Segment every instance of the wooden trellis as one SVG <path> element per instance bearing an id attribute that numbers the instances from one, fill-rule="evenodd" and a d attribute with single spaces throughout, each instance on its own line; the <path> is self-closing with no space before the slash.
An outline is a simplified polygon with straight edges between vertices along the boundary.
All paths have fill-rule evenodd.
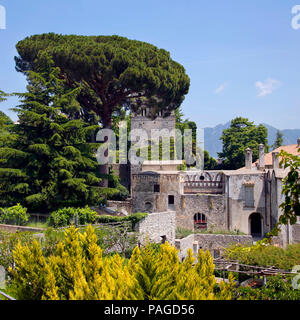
<path id="1" fill-rule="evenodd" d="M 262 267 L 250 265 L 242 264 L 237 261 L 228 261 L 224 259 L 220 258 L 216 259 L 214 259 L 215 269 L 219 271 L 223 271 L 223 278 L 225 278 L 225 272 L 233 272 L 250 275 L 262 276 L 264 279 L 264 283 L 266 283 L 266 277 L 271 276 L 280 275 L 284 276 L 297 274 L 297 272 L 293 272 L 276 268 L 272 266 L 270 267 Z M 241 268 L 244 269 L 249 269 L 247 270 L 241 270 Z"/>

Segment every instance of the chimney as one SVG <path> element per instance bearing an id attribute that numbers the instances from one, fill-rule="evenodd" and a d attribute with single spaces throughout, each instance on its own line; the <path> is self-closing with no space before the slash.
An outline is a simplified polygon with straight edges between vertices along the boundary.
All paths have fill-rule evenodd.
<path id="1" fill-rule="evenodd" d="M 252 165 L 252 153 L 253 153 L 251 149 L 249 148 L 248 147 L 245 151 L 245 165 L 246 169 L 250 169 L 251 171 Z"/>
<path id="2" fill-rule="evenodd" d="M 264 170 L 265 168 L 265 148 L 264 144 L 260 144 L 259 147 L 259 170 Z"/>
<path id="3" fill-rule="evenodd" d="M 300 148 L 300 138 L 298 138 L 297 141 L 297 147 Z"/>
<path id="4" fill-rule="evenodd" d="M 279 157 L 278 159 L 279 152 L 272 152 L 272 159 L 273 169 L 278 169 L 279 167 Z"/>

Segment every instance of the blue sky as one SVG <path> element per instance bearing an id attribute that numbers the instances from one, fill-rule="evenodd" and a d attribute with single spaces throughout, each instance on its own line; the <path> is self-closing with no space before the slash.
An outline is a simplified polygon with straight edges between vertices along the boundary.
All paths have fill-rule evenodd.
<path id="1" fill-rule="evenodd" d="M 149 1 L 125 0 L 106 1 L 98 0 L 53 0 L 49 1 L 27 0 L 0 0 L 0 4 L 6 8 L 6 30 L 0 30 L 0 89 L 9 92 L 23 92 L 27 86 L 24 76 L 15 71 L 14 57 L 16 53 L 15 46 L 18 41 L 30 35 L 49 32 L 68 34 L 97 35 L 110 35 L 115 34 L 151 43 L 170 52 L 173 59 L 182 64 L 191 79 L 191 88 L 182 106 L 186 117 L 197 122 L 199 128 L 225 123 L 237 116 L 247 117 L 256 123 L 267 123 L 281 129 L 300 128 L 300 29 L 296 30 L 291 27 L 292 7 L 298 4 L 296 0 L 204 0 L 153 0 Z M 15 98 L 11 98 L 0 106 L 1 110 L 5 111 L 15 120 L 17 116 L 7 109 L 15 106 L 17 102 Z"/>

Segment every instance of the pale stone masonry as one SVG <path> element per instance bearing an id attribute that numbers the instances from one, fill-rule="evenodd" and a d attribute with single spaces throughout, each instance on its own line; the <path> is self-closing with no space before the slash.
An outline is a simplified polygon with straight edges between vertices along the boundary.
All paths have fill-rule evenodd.
<path id="1" fill-rule="evenodd" d="M 157 243 L 167 241 L 174 246 L 175 244 L 176 217 L 176 213 L 170 211 L 168 212 L 154 213 L 148 216 L 137 223 L 135 227 L 135 231 L 139 233 L 141 237 L 139 237 L 141 244 L 146 244 L 148 241 Z"/>
<path id="2" fill-rule="evenodd" d="M 233 244 L 239 244 L 250 245 L 254 242 L 250 235 L 233 235 L 211 234 L 192 234 L 187 237 L 183 239 L 176 239 L 175 245 L 178 250 L 179 258 L 180 260 L 184 259 L 187 255 L 188 249 L 192 249 L 195 256 L 196 256 L 199 249 L 205 250 L 209 250 L 212 256 L 216 258 L 224 252 L 224 248 L 228 247 Z"/>
<path id="3" fill-rule="evenodd" d="M 261 238 L 273 229 L 282 213 L 279 206 L 284 199 L 281 193 L 282 187 L 282 179 L 287 175 L 288 169 L 279 168 L 277 153 L 273 154 L 273 169 L 264 169 L 264 158 L 260 159 L 258 167 L 250 165 L 252 150 L 246 151 L 246 167 L 238 170 L 210 171 L 192 171 L 164 170 L 164 164 L 157 170 L 148 171 L 149 163 L 138 173 L 132 174 L 131 188 L 133 212 L 146 212 L 150 213 L 176 211 L 176 227 L 194 230 L 194 228 L 228 231 L 239 231 L 256 239 Z M 300 223 L 298 222 L 295 226 L 282 226 L 281 239 L 284 245 L 291 243 L 300 242 Z M 260 146 L 260 153 L 262 158 L 262 146 Z"/>
<path id="4" fill-rule="evenodd" d="M 132 202 L 132 212 L 149 212 L 149 217 L 153 216 L 155 223 L 144 222 L 142 230 L 157 240 L 168 233 L 171 234 L 171 229 L 179 227 L 192 230 L 196 229 L 222 231 L 239 231 L 255 240 L 261 238 L 274 227 L 282 213 L 279 206 L 284 200 L 282 193 L 283 180 L 288 173 L 288 169 L 280 168 L 278 156 L 279 149 L 265 155 L 264 151 L 265 147 L 261 144 L 259 148 L 259 159 L 256 163 L 252 163 L 253 150 L 248 147 L 245 151 L 245 167 L 237 170 L 209 171 L 179 171 L 177 161 L 146 161 L 140 166 L 131 167 L 129 180 Z M 148 119 L 146 110 L 142 115 L 133 117 L 131 124 L 132 128 L 143 128 L 150 134 L 151 129 L 167 128 L 172 131 L 175 127 L 175 115 L 164 118 L 160 117 L 154 120 Z M 300 242 L 300 219 L 295 226 L 283 226 L 278 243 L 285 245 L 291 243 Z M 296 147 L 300 147 L 299 140 L 297 145 L 283 146 L 280 150 L 293 150 L 293 154 L 299 154 Z M 231 238 L 235 240 L 244 238 Z"/>

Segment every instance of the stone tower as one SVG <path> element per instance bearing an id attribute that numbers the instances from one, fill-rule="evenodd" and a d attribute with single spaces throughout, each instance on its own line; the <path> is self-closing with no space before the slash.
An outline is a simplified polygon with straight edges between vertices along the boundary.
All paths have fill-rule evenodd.
<path id="1" fill-rule="evenodd" d="M 162 130 L 163 129 L 167 129 L 171 131 L 175 129 L 176 119 L 174 111 L 168 116 L 163 117 L 161 111 L 157 118 L 153 120 L 150 116 L 149 111 L 146 107 L 142 112 L 141 114 L 132 114 L 131 126 L 131 130 L 136 129 L 142 129 L 146 130 L 149 138 L 150 140 L 151 134 L 151 130 L 154 129 Z"/>
<path id="2" fill-rule="evenodd" d="M 161 111 L 155 119 L 151 118 L 149 109 L 143 109 L 141 114 L 136 114 L 132 113 L 131 126 L 131 130 L 139 129 L 143 129 L 147 133 L 148 141 L 152 139 L 151 130 L 158 130 L 163 133 L 162 137 L 170 138 L 173 137 L 175 138 L 175 129 L 176 119 L 174 111 L 168 116 L 163 116 Z M 131 164 L 130 169 L 131 167 L 131 174 L 139 173 L 143 167 L 140 165 L 135 165 Z"/>

